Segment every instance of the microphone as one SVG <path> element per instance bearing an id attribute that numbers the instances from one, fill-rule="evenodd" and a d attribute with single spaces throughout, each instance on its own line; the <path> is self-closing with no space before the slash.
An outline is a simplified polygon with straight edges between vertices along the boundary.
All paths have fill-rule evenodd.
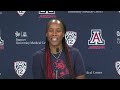
<path id="1" fill-rule="evenodd" d="M 56 70 L 55 73 L 55 79 L 58 79 L 58 70 Z"/>
<path id="2" fill-rule="evenodd" d="M 58 79 L 58 70 L 56 70 L 55 73 L 55 78 Z M 56 48 L 56 53 L 59 53 L 59 48 Z"/>

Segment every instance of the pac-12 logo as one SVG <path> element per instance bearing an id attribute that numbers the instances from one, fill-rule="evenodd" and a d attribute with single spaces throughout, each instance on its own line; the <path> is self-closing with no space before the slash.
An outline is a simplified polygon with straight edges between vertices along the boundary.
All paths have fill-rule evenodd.
<path id="1" fill-rule="evenodd" d="M 24 15 L 26 11 L 17 11 L 17 13 L 21 16 L 23 16 Z"/>
<path id="2" fill-rule="evenodd" d="M 77 37 L 77 32 L 71 31 L 67 31 L 65 35 L 65 39 L 67 44 L 71 47 L 75 44 Z"/>
<path id="3" fill-rule="evenodd" d="M 120 61 L 116 61 L 118 62 L 115 62 L 115 67 L 118 74 L 120 75 Z"/>
<path id="4" fill-rule="evenodd" d="M 22 77 L 25 72 L 27 68 L 27 62 L 23 61 L 18 61 L 14 62 L 14 67 L 15 71 L 19 77 Z"/>

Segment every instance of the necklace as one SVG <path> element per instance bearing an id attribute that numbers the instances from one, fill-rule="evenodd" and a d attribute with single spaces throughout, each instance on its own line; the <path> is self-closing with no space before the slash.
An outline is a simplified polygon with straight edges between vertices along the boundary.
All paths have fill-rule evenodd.
<path id="1" fill-rule="evenodd" d="M 52 53 L 51 53 L 53 57 L 57 60 L 58 60 L 62 52 L 63 51 L 60 51 L 58 57 L 57 57 Z"/>

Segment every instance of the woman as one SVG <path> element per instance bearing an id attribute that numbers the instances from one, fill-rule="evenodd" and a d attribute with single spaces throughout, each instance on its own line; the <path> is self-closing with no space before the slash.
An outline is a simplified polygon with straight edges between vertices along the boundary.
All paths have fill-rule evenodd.
<path id="1" fill-rule="evenodd" d="M 45 48 L 41 50 L 36 52 L 33 57 L 33 65 L 32 67 L 33 71 L 33 75 L 34 79 L 85 79 L 85 69 L 83 61 L 80 53 L 78 49 L 72 47 L 68 47 L 65 41 L 66 26 L 65 26 L 63 22 L 57 19 L 53 19 L 49 21 L 46 27 L 46 43 Z"/>

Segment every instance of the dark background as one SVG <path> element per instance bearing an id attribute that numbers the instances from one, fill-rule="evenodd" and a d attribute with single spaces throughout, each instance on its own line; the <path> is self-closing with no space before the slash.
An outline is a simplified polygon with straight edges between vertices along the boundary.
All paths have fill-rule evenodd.
<path id="1" fill-rule="evenodd" d="M 69 31 L 73 31 L 77 32 L 77 39 L 73 47 L 75 47 L 79 49 L 82 55 L 85 64 L 86 70 L 86 71 L 91 72 L 91 71 L 102 72 L 102 74 L 88 74 L 86 75 L 88 79 L 119 79 L 120 77 L 116 70 L 115 66 L 115 62 L 120 60 L 120 56 L 119 54 L 120 50 L 120 46 L 117 42 L 117 37 L 116 32 L 120 30 L 120 13 L 117 11 L 103 11 L 103 13 L 94 13 L 96 12 L 90 13 L 68 13 L 68 11 L 56 11 L 54 16 L 63 20 L 67 27 L 68 32 Z M 27 32 L 28 37 L 24 39 L 28 41 L 41 41 L 45 42 L 45 26 L 47 22 L 47 21 L 52 18 L 39 18 L 40 14 L 37 13 L 40 11 L 26 11 L 26 13 L 22 16 L 21 16 L 16 12 L 18 11 L 2 11 L 1 10 L 2 14 L 0 14 L 0 21 L 1 37 L 3 41 L 4 39 L 4 50 L 0 50 L 0 74 L 1 72 L 0 78 L 3 79 L 32 79 L 32 55 L 38 50 L 39 50 L 44 47 L 44 44 L 37 44 L 24 45 L 26 44 L 21 45 L 17 45 L 16 42 L 15 31 L 22 32 Z M 88 40 L 90 39 L 91 35 L 91 29 L 101 29 L 102 31 L 102 37 L 105 41 L 105 49 L 98 49 L 96 50 L 92 49 L 88 49 Z M 16 73 L 14 69 L 14 62 L 16 61 L 26 61 L 27 63 L 27 67 L 26 71 L 22 77 L 19 77 Z"/>

